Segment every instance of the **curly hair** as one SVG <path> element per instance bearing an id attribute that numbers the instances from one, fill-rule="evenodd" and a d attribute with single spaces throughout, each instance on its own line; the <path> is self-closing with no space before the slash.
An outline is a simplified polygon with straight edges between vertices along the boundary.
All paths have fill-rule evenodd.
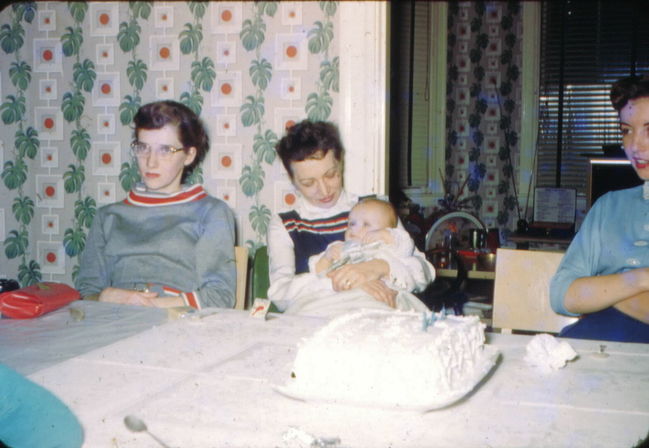
<path id="1" fill-rule="evenodd" d="M 629 100 L 632 100 L 643 97 L 649 97 L 649 75 L 644 75 L 640 76 L 631 76 L 620 79 L 613 84 L 610 93 L 610 100 L 615 110 L 619 112 L 625 107 Z"/>
<path id="2" fill-rule="evenodd" d="M 140 107 L 133 120 L 135 126 L 134 133 L 136 139 L 139 129 L 159 129 L 168 124 L 176 126 L 178 130 L 178 134 L 185 151 L 191 147 L 196 147 L 196 155 L 192 163 L 184 168 L 181 181 L 184 182 L 193 171 L 204 159 L 210 147 L 209 137 L 203 123 L 197 115 L 188 107 L 178 102 L 168 100 L 148 103 Z"/>
<path id="3" fill-rule="evenodd" d="M 293 173 L 291 167 L 291 162 L 296 162 L 303 161 L 307 159 L 320 159 L 326 156 L 329 151 L 333 151 L 334 156 L 337 161 L 342 162 L 344 154 L 344 150 L 338 129 L 333 123 L 322 121 L 313 122 L 308 120 L 304 120 L 289 128 L 285 136 L 280 140 L 276 146 L 276 151 L 291 179 L 293 178 Z"/>

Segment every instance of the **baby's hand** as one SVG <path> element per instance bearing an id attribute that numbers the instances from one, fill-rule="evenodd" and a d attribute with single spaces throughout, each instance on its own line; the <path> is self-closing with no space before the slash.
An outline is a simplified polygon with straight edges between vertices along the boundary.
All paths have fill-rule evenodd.
<path id="1" fill-rule="evenodd" d="M 362 242 L 363 244 L 367 244 L 379 241 L 383 242 L 387 244 L 394 244 L 395 242 L 394 238 L 391 232 L 387 229 L 380 229 L 378 230 L 370 231 L 363 237 Z"/>
<path id="2" fill-rule="evenodd" d="M 331 261 L 334 262 L 340 259 L 342 255 L 343 246 L 343 242 L 336 242 L 334 243 L 333 243 L 326 249 L 325 256 L 327 258 Z"/>

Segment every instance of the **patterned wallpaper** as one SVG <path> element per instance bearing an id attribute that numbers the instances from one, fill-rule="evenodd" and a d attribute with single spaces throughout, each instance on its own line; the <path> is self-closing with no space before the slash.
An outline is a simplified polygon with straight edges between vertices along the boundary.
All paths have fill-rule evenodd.
<path id="1" fill-rule="evenodd" d="M 447 139 L 445 177 L 450 190 L 456 192 L 465 184 L 464 197 L 470 197 L 468 210 L 479 216 L 488 227 L 514 228 L 518 218 L 517 205 L 518 190 L 517 178 L 520 156 L 519 140 L 521 125 L 521 50 L 522 20 L 521 1 L 491 2 L 448 2 L 448 57 L 447 90 Z"/>
<path id="2" fill-rule="evenodd" d="M 72 281 L 90 224 L 98 207 L 122 199 L 138 175 L 127 148 L 132 138 L 131 120 L 139 105 L 158 99 L 178 99 L 199 113 L 209 128 L 213 148 L 193 182 L 202 182 L 211 194 L 228 202 L 237 217 L 238 243 L 254 249 L 265 242 L 265 233 L 271 214 L 292 205 L 296 195 L 272 148 L 287 126 L 306 117 L 342 122 L 343 103 L 339 94 L 340 52 L 340 2 L 38 2 L 13 4 L 0 12 L 0 175 L 0 277 L 18 278 L 23 286 L 40 280 Z M 521 30 L 520 2 L 480 2 L 449 2 L 446 177 L 457 188 L 464 183 L 472 196 L 470 206 L 489 227 L 514 227 L 516 194 L 511 178 L 519 166 Z M 368 170 L 365 166 L 348 165 L 347 170 Z M 360 59 L 360 69 L 368 70 Z"/>
<path id="3" fill-rule="evenodd" d="M 50 2 L 16 3 L 0 11 L 0 147 L 1 184 L 0 189 L 0 236 L 4 241 L 0 255 L 0 276 L 18 278 L 23 286 L 41 280 L 72 281 L 86 237 L 98 206 L 121 200 L 139 175 L 127 149 L 132 137 L 131 121 L 139 105 L 158 99 L 176 99 L 199 113 L 209 129 L 212 143 L 207 160 L 191 181 L 203 183 L 211 194 L 227 202 L 237 215 L 238 242 L 254 249 L 265 242 L 266 230 L 271 214 L 294 203 L 295 193 L 275 155 L 273 146 L 289 124 L 304 118 L 338 120 L 339 50 L 336 34 L 338 2 L 191 2 Z"/>

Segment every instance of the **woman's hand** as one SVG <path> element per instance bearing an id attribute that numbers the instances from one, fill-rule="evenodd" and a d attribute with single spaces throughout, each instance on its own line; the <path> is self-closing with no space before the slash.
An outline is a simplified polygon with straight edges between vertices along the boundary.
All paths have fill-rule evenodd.
<path id="1" fill-rule="evenodd" d="M 99 301 L 103 301 L 115 303 L 127 304 L 145 306 L 156 306 L 154 299 L 159 295 L 155 292 L 147 292 L 124 289 L 108 287 L 101 292 L 99 296 Z"/>
<path id="2" fill-rule="evenodd" d="M 396 308 L 396 301 L 397 291 L 394 290 L 385 285 L 384 281 L 378 280 L 372 280 L 362 285 L 361 288 L 362 289 L 371 296 L 378 301 L 385 303 L 392 308 Z"/>
<path id="3" fill-rule="evenodd" d="M 347 264 L 326 275 L 332 280 L 332 285 L 335 291 L 342 291 L 360 287 L 370 281 L 379 280 L 390 273 L 388 263 L 384 260 L 378 259 L 368 261 L 354 264 Z"/>

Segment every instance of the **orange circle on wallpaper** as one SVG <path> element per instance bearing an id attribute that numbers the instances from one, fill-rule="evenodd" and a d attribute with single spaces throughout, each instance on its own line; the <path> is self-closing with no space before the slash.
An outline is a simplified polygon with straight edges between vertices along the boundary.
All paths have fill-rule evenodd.
<path id="1" fill-rule="evenodd" d="M 232 91 L 232 85 L 229 83 L 223 83 L 220 88 L 221 92 L 225 95 L 229 95 Z"/>
<path id="2" fill-rule="evenodd" d="M 98 20 L 101 25 L 108 25 L 110 21 L 110 15 L 106 13 L 102 13 L 101 15 L 100 13 Z"/>
<path id="3" fill-rule="evenodd" d="M 53 53 L 51 50 L 47 49 L 42 52 L 42 59 L 45 61 L 51 61 L 53 58 Z"/>
<path id="4" fill-rule="evenodd" d="M 229 156 L 223 156 L 221 159 L 221 165 L 226 168 L 231 166 L 232 164 L 232 158 Z"/>
<path id="5" fill-rule="evenodd" d="M 229 201 L 230 198 L 229 194 L 225 194 L 224 193 L 223 198 L 225 201 Z"/>
<path id="6" fill-rule="evenodd" d="M 161 47 L 159 51 L 159 56 L 163 59 L 168 59 L 170 56 L 171 52 L 169 48 L 167 47 Z"/>
<path id="7" fill-rule="evenodd" d="M 163 92 L 167 92 L 168 90 L 168 84 L 167 86 L 166 84 L 162 86 L 162 90 Z"/>
<path id="8" fill-rule="evenodd" d="M 292 193 L 287 193 L 284 197 L 284 202 L 288 205 L 292 205 L 294 204 L 296 200 L 296 196 Z"/>
<path id="9" fill-rule="evenodd" d="M 47 197 L 54 197 L 56 193 L 56 189 L 52 186 L 50 185 L 45 188 L 44 192 Z"/>
<path id="10" fill-rule="evenodd" d="M 55 263 L 57 259 L 57 258 L 56 254 L 52 252 L 48 252 L 46 255 L 46 258 L 47 262 L 51 263 Z"/>
<path id="11" fill-rule="evenodd" d="M 292 45 L 288 45 L 286 49 L 286 54 L 289 58 L 293 58 L 297 56 L 298 51 L 296 46 Z"/>
<path id="12" fill-rule="evenodd" d="M 47 129 L 51 129 L 54 127 L 55 123 L 53 119 L 48 117 L 43 122 L 43 126 Z"/>
<path id="13" fill-rule="evenodd" d="M 233 15 L 231 11 L 226 9 L 221 12 L 221 20 L 225 22 L 228 22 L 232 20 Z"/>
<path id="14" fill-rule="evenodd" d="M 109 83 L 105 83 L 101 85 L 101 92 L 106 95 L 110 94 L 112 89 L 110 84 Z"/>
<path id="15" fill-rule="evenodd" d="M 49 17 L 45 17 L 44 20 L 44 24 L 50 24 L 50 19 Z"/>
<path id="16" fill-rule="evenodd" d="M 104 121 L 103 123 L 103 127 L 107 128 L 110 127 L 110 122 L 108 121 Z"/>
<path id="17" fill-rule="evenodd" d="M 285 130 L 287 130 L 295 125 L 295 121 L 291 120 L 287 120 L 285 124 Z"/>
<path id="18" fill-rule="evenodd" d="M 161 18 L 163 21 L 167 21 L 168 19 L 168 18 L 167 14 L 163 14 L 162 13 Z"/>
<path id="19" fill-rule="evenodd" d="M 110 153 L 106 152 L 101 155 L 101 160 L 103 164 L 108 165 L 112 162 L 112 156 Z"/>

